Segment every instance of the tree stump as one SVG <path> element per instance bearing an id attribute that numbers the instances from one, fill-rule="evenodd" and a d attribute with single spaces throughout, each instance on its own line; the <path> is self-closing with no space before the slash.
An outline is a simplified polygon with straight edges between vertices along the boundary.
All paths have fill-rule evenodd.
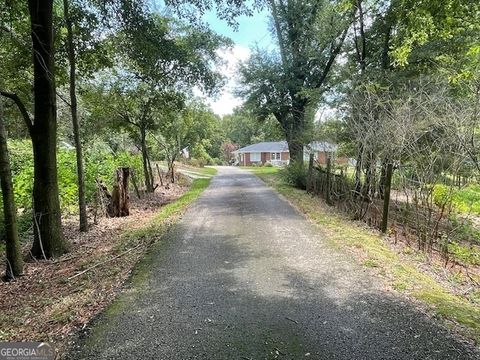
<path id="1" fill-rule="evenodd" d="M 111 195 L 106 186 L 101 182 L 97 182 L 101 194 L 102 204 L 105 205 L 105 212 L 108 217 L 123 217 L 129 215 L 129 199 L 128 190 L 130 170 L 129 168 L 118 168 L 115 173 L 115 180 Z"/>

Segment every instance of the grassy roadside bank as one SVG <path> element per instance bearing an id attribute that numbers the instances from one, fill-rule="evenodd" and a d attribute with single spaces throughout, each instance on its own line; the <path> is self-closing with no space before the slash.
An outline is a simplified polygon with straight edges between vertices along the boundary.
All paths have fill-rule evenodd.
<path id="1" fill-rule="evenodd" d="M 128 231 L 123 235 L 126 240 L 125 246 L 130 246 L 139 239 L 150 238 L 152 243 L 154 242 L 163 236 L 166 230 L 173 224 L 178 221 L 179 218 L 190 204 L 197 199 L 200 195 L 208 186 L 211 179 L 201 178 L 193 180 L 190 189 L 175 201 L 162 207 L 158 213 L 154 216 L 146 226 L 139 229 Z"/>
<path id="2" fill-rule="evenodd" d="M 190 186 L 182 195 L 151 213 L 145 214 L 145 218 L 140 221 L 134 219 L 132 223 L 122 228 L 107 228 L 96 234 L 91 230 L 91 239 L 76 246 L 70 253 L 53 261 L 43 261 L 29 265 L 29 271 L 25 277 L 14 282 L 0 284 L 0 294 L 5 300 L 0 305 L 0 341 L 51 341 L 60 353 L 64 350 L 75 337 L 71 335 L 82 329 L 115 298 L 141 260 L 148 256 L 150 250 L 179 219 L 186 210 L 209 185 L 211 179 L 195 179 Z"/>
<path id="3" fill-rule="evenodd" d="M 367 228 L 361 223 L 351 221 L 341 214 L 337 213 L 320 199 L 312 196 L 303 191 L 284 184 L 279 178 L 277 168 L 250 168 L 250 170 L 287 199 L 294 206 L 325 233 L 325 237 L 333 247 L 353 254 L 354 258 L 364 266 L 370 268 L 384 280 L 386 286 L 396 291 L 401 292 L 427 306 L 436 317 L 443 319 L 447 326 L 453 328 L 466 337 L 471 339 L 478 345 L 480 341 L 480 288 L 475 292 L 473 297 L 467 298 L 458 294 L 451 288 L 440 282 L 428 273 L 420 270 L 420 262 L 411 261 L 406 254 L 396 252 L 379 233 Z"/>

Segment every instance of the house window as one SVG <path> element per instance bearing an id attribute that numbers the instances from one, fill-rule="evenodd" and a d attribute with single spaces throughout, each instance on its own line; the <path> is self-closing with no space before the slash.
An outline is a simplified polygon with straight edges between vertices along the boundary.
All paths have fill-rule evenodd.
<path id="1" fill-rule="evenodd" d="M 279 153 L 271 153 L 271 160 L 281 160 L 281 154 Z"/>
<path id="2" fill-rule="evenodd" d="M 252 162 L 256 162 L 261 161 L 261 154 L 257 152 L 258 153 L 251 153 L 250 156 L 250 161 Z"/>

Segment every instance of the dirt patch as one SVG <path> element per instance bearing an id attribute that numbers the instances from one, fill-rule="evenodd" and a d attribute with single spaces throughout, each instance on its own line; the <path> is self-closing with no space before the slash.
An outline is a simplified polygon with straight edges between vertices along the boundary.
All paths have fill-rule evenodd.
<path id="1" fill-rule="evenodd" d="M 55 260 L 35 261 L 28 257 L 30 244 L 24 248 L 26 262 L 23 276 L 7 283 L 0 281 L 0 341 L 50 341 L 61 351 L 68 343 L 68 335 L 75 330 L 81 329 L 114 298 L 121 286 L 128 277 L 133 267 L 146 251 L 149 239 L 133 239 L 123 235 L 127 232 L 145 227 L 158 212 L 161 207 L 173 201 L 185 193 L 188 187 L 170 183 L 170 189 L 159 188 L 154 194 L 144 195 L 142 199 L 131 198 L 131 215 L 123 218 L 98 218 L 98 224 L 91 223 L 88 233 L 79 233 L 76 218 L 67 218 L 63 220 L 65 237 L 71 245 L 70 252 Z M 74 276 L 87 269 L 91 269 L 80 276 Z M 92 269 L 89 268 L 100 263 L 102 264 Z"/>

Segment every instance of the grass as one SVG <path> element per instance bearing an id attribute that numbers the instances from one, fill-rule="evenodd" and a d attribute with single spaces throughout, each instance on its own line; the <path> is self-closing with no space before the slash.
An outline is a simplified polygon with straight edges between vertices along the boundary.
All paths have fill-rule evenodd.
<path id="1" fill-rule="evenodd" d="M 196 168 L 196 171 L 203 174 L 208 175 L 212 175 L 212 176 L 216 175 L 217 171 L 215 168 L 211 167 L 204 167 L 202 168 Z"/>
<path id="2" fill-rule="evenodd" d="M 448 289 L 442 286 L 432 277 L 420 271 L 388 246 L 379 234 L 332 211 L 317 198 L 311 196 L 305 192 L 282 183 L 274 173 L 262 172 L 252 171 L 286 198 L 301 212 L 321 229 L 325 233 L 325 237 L 334 248 L 343 250 L 352 249 L 364 267 L 375 268 L 376 272 L 384 277 L 387 284 L 397 291 L 405 293 L 429 306 L 436 315 L 446 320 L 447 325 L 460 325 L 459 330 L 466 336 L 474 340 L 477 344 L 480 343 L 480 309 L 479 305 L 453 293 Z"/>
<path id="3" fill-rule="evenodd" d="M 261 177 L 267 175 L 271 175 L 276 174 L 283 168 L 279 167 L 275 167 L 271 166 L 272 167 L 265 166 L 263 167 L 241 167 L 241 169 L 243 169 L 248 170 Z"/>
<path id="4" fill-rule="evenodd" d="M 212 176 L 216 175 L 217 171 L 218 170 L 213 167 L 209 166 L 202 167 L 198 167 L 186 164 L 180 163 L 176 163 L 175 170 L 183 170 L 196 173 L 203 175 Z M 166 169 L 168 166 L 166 162 L 164 161 L 158 161 L 158 163 L 162 168 Z"/>

